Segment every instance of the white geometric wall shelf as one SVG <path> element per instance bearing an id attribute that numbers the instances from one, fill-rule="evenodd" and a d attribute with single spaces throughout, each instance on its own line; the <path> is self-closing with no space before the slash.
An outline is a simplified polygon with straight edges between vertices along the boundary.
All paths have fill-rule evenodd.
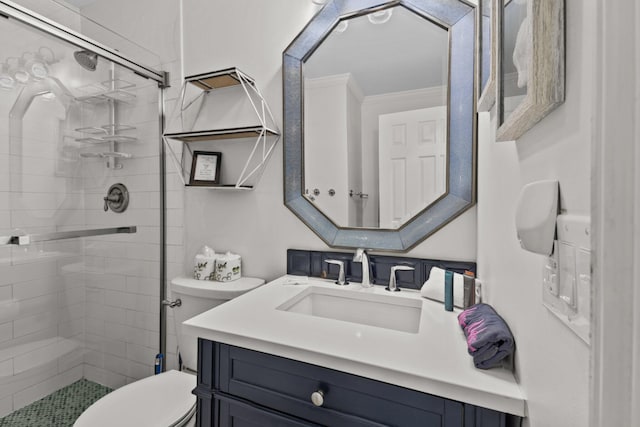
<path id="1" fill-rule="evenodd" d="M 269 108 L 253 78 L 236 68 L 222 70 L 185 77 L 179 101 L 168 123 L 163 139 L 185 185 L 228 190 L 252 190 L 258 183 L 267 163 L 280 137 L 280 132 Z M 219 182 L 215 184 L 201 184 L 191 180 L 191 168 L 195 151 L 207 151 L 220 153 L 221 161 Z"/>

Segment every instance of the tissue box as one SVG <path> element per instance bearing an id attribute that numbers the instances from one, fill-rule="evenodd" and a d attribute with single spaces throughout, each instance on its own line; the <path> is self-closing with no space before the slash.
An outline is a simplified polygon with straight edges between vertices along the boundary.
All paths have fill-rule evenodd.
<path id="1" fill-rule="evenodd" d="M 236 280 L 241 278 L 241 259 L 240 255 L 234 254 L 228 252 L 224 255 L 219 255 L 216 260 L 215 277 L 215 281 L 227 282 Z"/>
<path id="2" fill-rule="evenodd" d="M 215 280 L 215 261 L 217 256 L 214 250 L 205 244 L 195 256 L 194 261 L 194 279 L 199 280 L 208 280 L 212 281 Z"/>
<path id="3" fill-rule="evenodd" d="M 215 280 L 216 262 L 215 256 L 205 256 L 201 254 L 197 254 L 195 258 L 194 263 L 194 279 L 199 280 L 208 280 L 212 281 Z"/>

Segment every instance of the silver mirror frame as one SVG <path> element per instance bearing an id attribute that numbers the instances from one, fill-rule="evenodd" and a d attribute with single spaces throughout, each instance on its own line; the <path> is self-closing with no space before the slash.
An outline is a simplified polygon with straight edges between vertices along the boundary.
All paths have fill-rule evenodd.
<path id="1" fill-rule="evenodd" d="M 474 205 L 476 198 L 476 67 L 475 59 L 476 25 L 476 7 L 461 0 L 395 0 L 391 1 L 371 0 L 332 0 L 317 13 L 283 53 L 284 155 L 284 204 L 310 228 L 330 247 L 345 248 L 364 248 L 391 251 L 408 251 Z M 449 74 L 449 134 L 447 179 L 448 187 L 445 194 L 397 230 L 339 227 L 328 218 L 303 195 L 304 184 L 303 169 L 304 160 L 303 97 L 303 64 L 341 20 L 362 15 L 393 6 L 401 6 L 446 29 L 450 35 Z"/>

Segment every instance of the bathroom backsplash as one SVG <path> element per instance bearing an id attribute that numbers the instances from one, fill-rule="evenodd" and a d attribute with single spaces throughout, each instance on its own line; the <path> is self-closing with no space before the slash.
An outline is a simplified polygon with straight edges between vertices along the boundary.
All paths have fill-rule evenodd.
<path id="1" fill-rule="evenodd" d="M 433 266 L 463 274 L 466 270 L 476 273 L 476 262 L 423 259 L 406 257 L 369 254 L 369 258 L 371 269 L 371 280 L 373 284 L 386 286 L 389 282 L 391 267 L 398 264 L 414 267 L 414 271 L 397 271 L 397 283 L 401 288 L 420 289 L 429 276 L 430 271 Z M 345 274 L 350 282 L 361 282 L 362 274 L 362 263 L 352 261 L 354 252 L 333 252 L 287 249 L 287 274 L 336 279 L 340 267 L 323 262 L 328 259 L 342 260 L 345 264 Z"/>

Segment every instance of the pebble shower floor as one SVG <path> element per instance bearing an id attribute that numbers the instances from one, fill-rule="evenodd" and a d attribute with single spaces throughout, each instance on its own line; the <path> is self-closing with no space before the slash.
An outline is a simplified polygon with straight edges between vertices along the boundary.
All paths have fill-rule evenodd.
<path id="1" fill-rule="evenodd" d="M 100 398 L 112 391 L 110 388 L 82 379 L 47 396 L 0 419 L 0 427 L 71 427 L 83 411 Z"/>

